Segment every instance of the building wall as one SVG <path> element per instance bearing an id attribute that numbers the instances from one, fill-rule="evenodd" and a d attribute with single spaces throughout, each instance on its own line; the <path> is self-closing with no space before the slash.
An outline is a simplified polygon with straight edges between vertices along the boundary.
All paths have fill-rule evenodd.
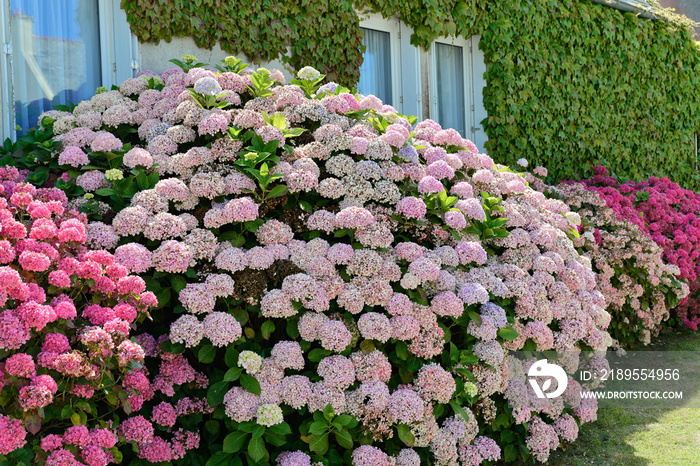
<path id="1" fill-rule="evenodd" d="M 700 0 L 659 0 L 659 3 L 662 7 L 675 9 L 675 12 L 685 16 L 696 22 L 700 22 Z M 696 26 L 695 29 L 697 39 L 700 34 L 700 27 Z"/>

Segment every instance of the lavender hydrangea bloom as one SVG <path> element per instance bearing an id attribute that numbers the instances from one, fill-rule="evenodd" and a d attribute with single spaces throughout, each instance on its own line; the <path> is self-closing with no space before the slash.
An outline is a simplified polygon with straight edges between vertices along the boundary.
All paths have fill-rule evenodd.
<path id="1" fill-rule="evenodd" d="M 330 94 L 334 93 L 338 86 L 338 84 L 333 82 L 329 82 L 321 86 L 318 90 L 318 94 L 325 92 L 330 93 Z"/>
<path id="2" fill-rule="evenodd" d="M 219 84 L 217 80 L 211 77 L 206 76 L 197 80 L 194 85 L 194 91 L 200 94 L 207 96 L 215 96 L 221 93 L 222 91 L 221 85 Z"/>

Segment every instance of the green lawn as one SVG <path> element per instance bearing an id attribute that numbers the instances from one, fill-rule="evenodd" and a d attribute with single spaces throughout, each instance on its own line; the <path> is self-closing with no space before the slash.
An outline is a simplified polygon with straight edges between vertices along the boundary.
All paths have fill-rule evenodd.
<path id="1" fill-rule="evenodd" d="M 700 408 L 679 408 L 675 409 L 653 408 L 617 408 L 598 410 L 598 422 L 582 426 L 578 440 L 566 452 L 558 451 L 550 457 L 550 466 L 609 465 L 621 466 L 678 465 L 688 466 L 700 465 Z M 700 351 L 700 335 L 683 332 L 658 337 L 660 342 L 647 348 L 656 351 Z M 694 402 L 694 406 L 700 405 L 700 366 L 695 371 L 695 378 L 698 382 L 696 391 L 689 394 L 684 392 L 684 399 Z"/>

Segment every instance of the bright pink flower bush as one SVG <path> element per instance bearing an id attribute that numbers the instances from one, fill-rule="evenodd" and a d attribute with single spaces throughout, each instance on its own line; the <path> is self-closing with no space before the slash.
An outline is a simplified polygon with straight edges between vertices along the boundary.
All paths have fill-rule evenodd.
<path id="1" fill-rule="evenodd" d="M 97 221 L 87 225 L 79 219 L 43 225 L 45 207 L 36 205 L 36 234 L 78 239 L 96 250 L 62 262 L 43 246 L 7 249 L 7 257 L 48 280 L 53 291 L 87 285 L 99 299 L 77 305 L 58 297 L 51 301 L 53 312 L 86 321 L 67 339 L 48 335 L 35 365 L 56 371 L 74 381 L 69 393 L 83 402 L 103 394 L 89 382 L 105 372 L 99 362 L 108 360 L 119 395 L 105 400 L 127 414 L 107 427 L 122 442 L 135 443 L 138 451 L 123 458 L 194 463 L 213 457 L 223 462 L 239 457 L 284 465 L 308 464 L 325 459 L 335 464 L 471 464 L 518 459 L 523 447 L 545 462 L 550 451 L 575 439 L 578 424 L 595 420 L 595 400 L 582 402 L 578 383 L 563 400 L 539 400 L 524 379 L 529 364 L 506 355 L 509 350 L 573 352 L 568 370 L 575 371 L 581 350 L 605 351 L 612 344 L 605 299 L 589 258 L 580 254 L 572 240 L 572 213 L 566 203 L 529 188 L 523 176 L 495 163 L 455 131 L 428 120 L 416 124 L 372 96 L 357 96 L 308 69 L 287 86 L 280 72 L 250 71 L 231 57 L 218 72 L 183 65 L 159 75 L 144 74 L 76 106 L 72 112 L 45 113 L 41 125 L 54 131 L 61 146 L 47 164 L 73 170 L 55 182 L 71 197 L 70 204 Z M 40 302 L 9 314 L 2 326 L 17 353 L 31 335 L 57 319 Z M 54 462 L 73 454 L 91 464 L 113 459 L 92 446 L 91 433 L 77 429 L 62 437 L 43 440 Z M 34 409 L 53 394 L 45 381 L 18 399 Z M 14 204 L 31 205 L 31 189 L 23 185 L 12 194 Z M 9 365 L 14 373 L 32 372 L 22 355 Z M 14 241 L 24 233 L 12 222 L 1 231 Z M 16 336 L 9 331 L 25 320 L 30 325 Z M 151 334 L 127 338 L 135 325 Z M 8 446 L 23 442 L 8 430 Z M 121 294 L 139 295 L 140 299 L 111 299 Z"/>
<path id="2" fill-rule="evenodd" d="M 598 166 L 594 170 L 594 176 L 581 182 L 589 189 L 597 192 L 618 217 L 633 223 L 664 250 L 664 261 L 677 266 L 680 270 L 680 278 L 688 280 L 691 294 L 676 307 L 676 317 L 686 326 L 696 331 L 700 321 L 700 301 L 696 295 L 700 287 L 700 218 L 696 217 L 700 209 L 700 194 L 682 188 L 667 178 L 651 178 L 647 181 L 638 183 L 628 182 L 621 184 L 613 177 L 609 176 L 606 168 Z"/>
<path id="3" fill-rule="evenodd" d="M 3 411 L 9 415 L 0 415 L 0 454 L 7 455 L 26 445 L 33 446 L 37 460 L 52 464 L 107 465 L 123 454 L 114 446 L 130 440 L 119 436 L 112 421 L 99 421 L 100 415 L 116 411 L 114 419 L 125 418 L 132 412 L 139 411 L 144 402 L 154 397 L 154 388 L 159 376 L 152 383 L 144 366 L 147 353 L 141 343 L 153 338 L 147 335 L 131 336 L 137 325 L 158 302 L 152 292 L 146 291 L 143 279 L 129 275 L 128 269 L 116 263 L 111 252 L 86 248 L 89 226 L 85 215 L 69 207 L 65 193 L 57 188 L 37 188 L 25 182 L 25 176 L 13 168 L 0 168 L 0 242 L 3 256 L 0 268 L 0 351 L 0 383 Z M 168 359 L 168 353 L 155 354 L 154 340 L 148 356 L 154 359 Z M 65 429 L 66 418 L 76 425 Z M 188 438 L 200 434 L 191 432 L 181 434 Z M 168 443 L 184 442 L 176 438 Z M 169 459 L 183 456 L 172 454 Z"/>

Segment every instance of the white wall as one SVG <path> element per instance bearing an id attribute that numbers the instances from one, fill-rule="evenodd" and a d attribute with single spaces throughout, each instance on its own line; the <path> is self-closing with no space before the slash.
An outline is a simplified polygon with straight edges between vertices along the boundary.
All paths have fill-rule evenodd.
<path id="1" fill-rule="evenodd" d="M 188 37 L 184 38 L 173 38 L 169 44 L 162 39 L 158 45 L 151 43 L 140 43 L 138 47 L 139 51 L 139 67 L 140 71 L 149 70 L 159 73 L 176 66 L 168 61 L 171 59 L 179 59 L 184 55 L 194 55 L 200 62 L 209 64 L 213 66 L 221 64 L 221 60 L 233 54 L 223 51 L 217 43 L 212 50 L 198 48 L 195 44 L 194 39 Z M 292 75 L 278 59 L 271 62 L 263 62 L 259 65 L 255 65 L 249 62 L 243 54 L 238 54 L 237 57 L 242 59 L 250 64 L 252 68 L 257 68 L 260 66 L 270 69 L 280 69 L 288 80 L 292 80 Z"/>

